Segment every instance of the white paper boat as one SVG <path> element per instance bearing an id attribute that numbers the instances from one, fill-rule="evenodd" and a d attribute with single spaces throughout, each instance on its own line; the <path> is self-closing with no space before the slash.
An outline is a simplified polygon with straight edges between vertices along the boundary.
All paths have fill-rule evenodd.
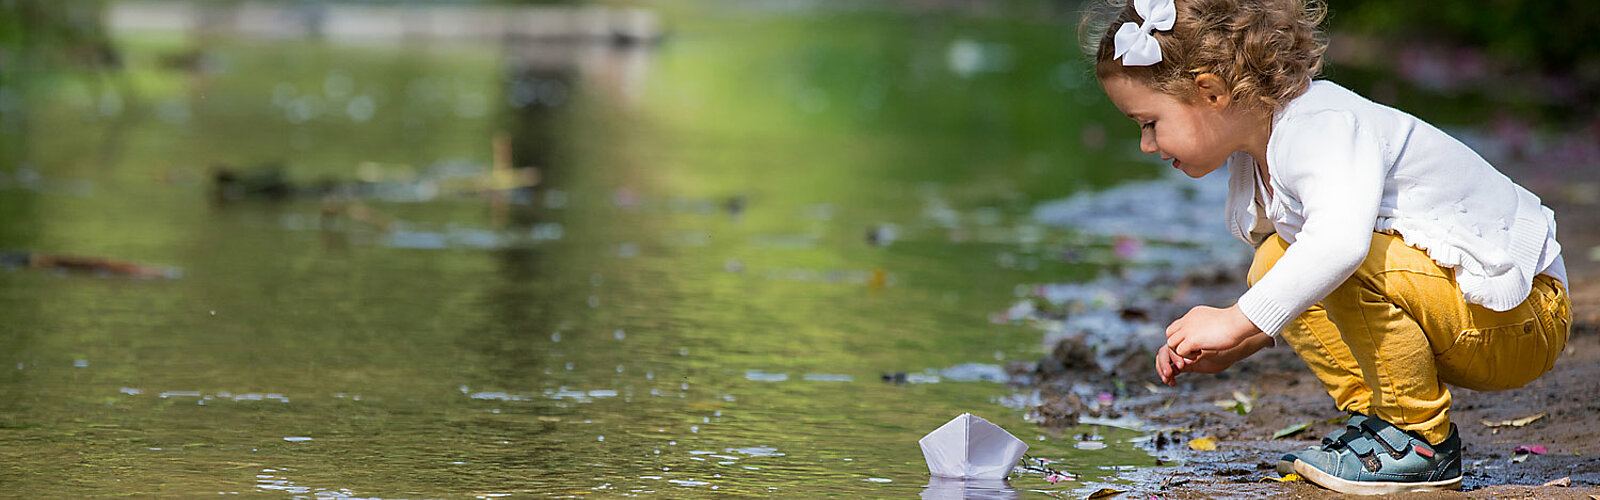
<path id="1" fill-rule="evenodd" d="M 1005 479 L 1028 448 L 1027 444 L 993 423 L 969 413 L 964 413 L 918 440 L 932 476 L 967 479 Z"/>

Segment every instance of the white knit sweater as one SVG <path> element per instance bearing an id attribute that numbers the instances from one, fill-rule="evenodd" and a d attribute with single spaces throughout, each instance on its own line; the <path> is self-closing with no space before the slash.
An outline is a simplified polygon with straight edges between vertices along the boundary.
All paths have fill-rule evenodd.
<path id="1" fill-rule="evenodd" d="M 1565 282 L 1553 211 L 1541 205 L 1539 198 L 1511 181 L 1464 144 L 1416 117 L 1368 100 L 1330 81 L 1317 81 L 1275 115 L 1266 153 L 1271 196 L 1257 196 L 1258 175 L 1254 159 L 1242 151 L 1229 158 L 1230 188 L 1226 218 L 1235 237 L 1256 246 L 1275 231 L 1291 245 L 1276 265 L 1238 299 L 1239 308 L 1258 328 L 1275 337 L 1288 322 L 1327 295 L 1354 272 L 1367 255 L 1372 231 L 1397 232 L 1407 244 L 1425 250 L 1441 267 L 1453 268 L 1465 300 L 1500 312 L 1524 302 L 1535 274 L 1549 274 Z"/>

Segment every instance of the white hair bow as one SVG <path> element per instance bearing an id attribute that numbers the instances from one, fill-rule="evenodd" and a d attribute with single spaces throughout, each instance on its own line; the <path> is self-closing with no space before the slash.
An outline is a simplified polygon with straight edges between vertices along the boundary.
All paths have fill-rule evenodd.
<path id="1" fill-rule="evenodd" d="M 1173 28 L 1176 18 L 1175 0 L 1132 0 L 1136 11 L 1143 19 L 1142 25 L 1128 22 L 1121 25 L 1114 37 L 1114 57 L 1121 57 L 1123 66 L 1147 66 L 1160 62 L 1162 58 L 1159 42 L 1152 34 L 1156 30 L 1167 31 Z"/>

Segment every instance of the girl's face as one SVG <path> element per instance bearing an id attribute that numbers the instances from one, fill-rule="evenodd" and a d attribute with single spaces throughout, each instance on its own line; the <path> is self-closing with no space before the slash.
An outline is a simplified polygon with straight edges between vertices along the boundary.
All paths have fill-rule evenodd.
<path id="1" fill-rule="evenodd" d="M 1172 166 L 1193 178 L 1200 178 L 1221 167 L 1232 153 L 1243 149 L 1245 143 L 1239 137 L 1236 123 L 1224 111 L 1228 105 L 1225 97 L 1220 103 L 1210 97 L 1206 89 L 1201 89 L 1201 95 L 1193 102 L 1187 102 L 1174 96 L 1160 92 L 1125 76 L 1113 75 L 1101 80 L 1102 87 L 1115 106 L 1140 126 L 1140 149 L 1146 153 L 1158 153 L 1163 160 L 1171 160 Z"/>

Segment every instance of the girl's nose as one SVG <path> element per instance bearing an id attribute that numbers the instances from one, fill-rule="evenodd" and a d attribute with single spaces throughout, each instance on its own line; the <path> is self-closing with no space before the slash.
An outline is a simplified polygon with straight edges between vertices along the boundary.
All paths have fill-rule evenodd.
<path id="1" fill-rule="evenodd" d="M 1140 147 L 1141 151 L 1147 154 L 1153 154 L 1159 151 L 1153 134 L 1146 132 L 1142 132 L 1140 140 Z"/>

